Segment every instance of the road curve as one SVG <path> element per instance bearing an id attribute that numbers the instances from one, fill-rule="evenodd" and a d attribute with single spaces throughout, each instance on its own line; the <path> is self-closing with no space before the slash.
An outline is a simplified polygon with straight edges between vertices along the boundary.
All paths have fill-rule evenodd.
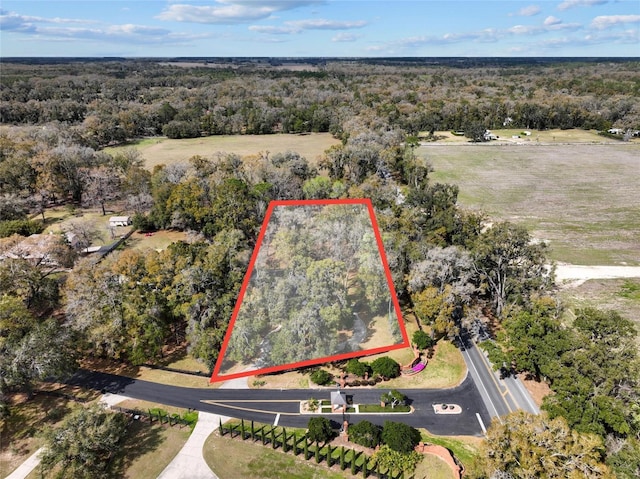
<path id="1" fill-rule="evenodd" d="M 261 389 L 257 390 L 211 389 L 196 389 L 165 385 L 99 372 L 80 370 L 66 383 L 182 408 L 190 408 L 206 412 L 272 424 L 277 420 L 281 426 L 306 427 L 311 414 L 299 414 L 299 402 L 310 398 L 328 399 L 334 388 L 283 390 Z M 412 426 L 424 428 L 437 435 L 471 435 L 480 436 L 483 432 L 478 417 L 488 426 L 490 416 L 471 377 L 467 377 L 460 386 L 449 389 L 405 389 L 401 390 L 408 398 L 409 403 L 415 410 L 410 414 L 346 414 L 345 419 L 354 422 L 365 419 L 378 424 L 383 424 L 385 420 L 403 422 Z M 378 404 L 385 389 L 373 388 L 347 388 L 342 391 L 356 404 Z M 463 411 L 458 415 L 442 415 L 434 413 L 433 404 L 458 404 Z M 336 427 L 342 422 L 342 414 L 326 414 Z"/>

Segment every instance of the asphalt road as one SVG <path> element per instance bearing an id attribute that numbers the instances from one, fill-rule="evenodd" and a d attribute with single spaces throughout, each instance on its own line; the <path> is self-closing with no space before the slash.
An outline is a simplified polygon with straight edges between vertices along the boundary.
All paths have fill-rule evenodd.
<path id="1" fill-rule="evenodd" d="M 306 427 L 310 414 L 299 414 L 300 401 L 312 398 L 329 399 L 334 388 L 294 390 L 242 389 L 201 389 L 170 386 L 103 373 L 80 370 L 67 383 L 182 408 L 187 408 L 266 423 L 297 427 Z M 449 389 L 412 389 L 400 390 L 408 397 L 408 402 L 415 410 L 410 414 L 345 414 L 344 418 L 353 423 L 364 419 L 381 425 L 387 420 L 403 422 L 412 426 L 424 428 L 436 435 L 482 435 L 483 431 L 479 419 L 488 427 L 491 417 L 484 400 L 469 375 L 460 386 Z M 384 389 L 357 388 L 347 388 L 343 391 L 354 404 L 378 404 Z M 462 410 L 461 414 L 435 414 L 433 404 L 458 404 Z M 337 427 L 343 421 L 342 414 L 325 414 Z"/>
<path id="2" fill-rule="evenodd" d="M 464 345 L 462 354 L 467 366 L 469 373 L 477 387 L 478 391 L 491 418 L 501 421 L 500 417 L 518 410 L 522 410 L 536 414 L 540 412 L 530 395 L 522 383 L 517 377 L 509 376 L 501 378 L 499 372 L 494 371 L 484 352 L 477 348 L 474 342 L 464 335 L 459 339 Z"/>

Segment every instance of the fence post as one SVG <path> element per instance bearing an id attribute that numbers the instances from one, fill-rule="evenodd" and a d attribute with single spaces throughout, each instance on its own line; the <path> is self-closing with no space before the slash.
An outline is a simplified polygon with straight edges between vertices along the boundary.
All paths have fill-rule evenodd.
<path id="1" fill-rule="evenodd" d="M 344 471 L 346 467 L 345 456 L 345 450 L 344 446 L 341 446 L 340 457 L 340 467 L 342 471 Z"/>

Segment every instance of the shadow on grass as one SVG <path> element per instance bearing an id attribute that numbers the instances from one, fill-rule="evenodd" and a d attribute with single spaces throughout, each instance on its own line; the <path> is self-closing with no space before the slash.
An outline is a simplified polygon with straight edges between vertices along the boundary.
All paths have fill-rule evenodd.
<path id="1" fill-rule="evenodd" d="M 120 453 L 115 456 L 110 467 L 110 477 L 124 477 L 124 473 L 133 463 L 137 458 L 145 454 L 153 451 L 160 447 L 164 440 L 163 433 L 163 426 L 156 423 L 152 425 L 146 422 L 138 421 L 134 420 L 129 426 L 126 437 L 122 445 Z"/>

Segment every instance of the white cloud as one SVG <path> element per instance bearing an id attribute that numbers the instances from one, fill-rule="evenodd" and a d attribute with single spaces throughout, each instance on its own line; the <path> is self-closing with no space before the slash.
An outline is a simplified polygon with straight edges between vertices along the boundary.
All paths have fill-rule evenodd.
<path id="1" fill-rule="evenodd" d="M 557 10 L 566 10 L 571 8 L 578 7 L 582 6 L 587 7 L 608 3 L 609 0 L 565 0 L 557 6 Z"/>
<path id="2" fill-rule="evenodd" d="M 97 22 L 88 20 L 78 19 L 61 18 L 57 17 L 53 18 L 49 18 L 21 15 L 14 12 L 9 12 L 0 10 L 0 29 L 7 31 L 34 32 L 37 28 L 36 24 L 92 24 Z"/>
<path id="3" fill-rule="evenodd" d="M 530 5 L 520 9 L 519 11 L 514 14 L 510 14 L 510 16 L 516 15 L 519 16 L 533 16 L 539 14 L 541 11 L 540 7 L 536 5 Z"/>
<path id="4" fill-rule="evenodd" d="M 367 25 L 367 21 L 338 21 L 323 19 L 307 19 L 303 20 L 288 21 L 282 26 L 250 25 L 249 30 L 261 33 L 270 34 L 297 34 L 307 30 L 345 30 L 361 28 Z"/>
<path id="5" fill-rule="evenodd" d="M 114 43 L 169 44 L 183 44 L 194 39 L 211 37 L 211 34 L 202 34 L 198 35 L 178 33 L 174 33 L 170 30 L 163 28 L 132 24 L 121 24 L 96 27 L 82 26 L 81 24 L 95 24 L 99 22 L 75 19 L 34 17 L 21 15 L 14 13 L 3 12 L 0 16 L 0 28 L 4 31 L 30 35 L 27 40 L 37 37 L 39 39 L 54 42 L 59 41 L 82 40 Z"/>
<path id="6" fill-rule="evenodd" d="M 543 23 L 545 26 L 549 26 L 556 25 L 560 24 L 562 21 L 556 17 L 552 16 L 548 16 L 544 21 Z"/>
<path id="7" fill-rule="evenodd" d="M 316 29 L 323 30 L 345 30 L 357 28 L 361 28 L 367 25 L 367 21 L 338 21 L 322 19 L 310 19 L 308 20 L 300 20 L 285 22 L 287 24 L 299 29 L 304 30 Z"/>
<path id="8" fill-rule="evenodd" d="M 611 15 L 607 16 L 598 16 L 594 18 L 590 26 L 600 30 L 610 28 L 620 25 L 638 23 L 640 23 L 640 15 Z"/>
<path id="9" fill-rule="evenodd" d="M 155 18 L 162 20 L 169 21 L 211 24 L 231 24 L 246 23 L 272 17 L 275 12 L 290 10 L 311 5 L 325 3 L 325 0 L 215 0 L 215 6 L 200 6 L 188 4 L 171 4 Z"/>
<path id="10" fill-rule="evenodd" d="M 353 42 L 357 40 L 361 36 L 352 33 L 340 32 L 331 39 L 332 42 Z"/>

